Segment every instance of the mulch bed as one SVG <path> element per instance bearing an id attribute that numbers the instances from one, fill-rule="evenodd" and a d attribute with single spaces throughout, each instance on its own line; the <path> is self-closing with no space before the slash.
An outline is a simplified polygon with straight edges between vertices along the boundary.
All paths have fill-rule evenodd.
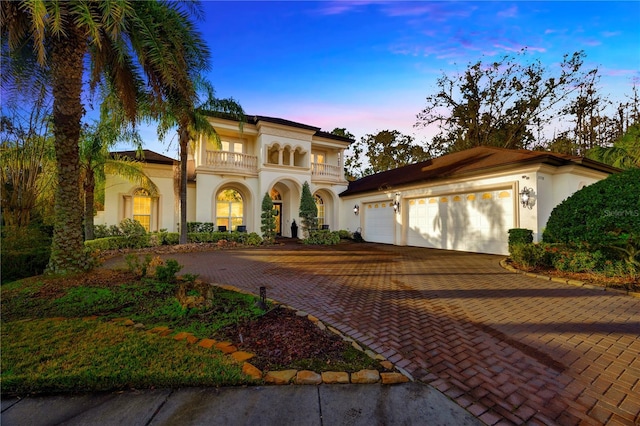
<path id="1" fill-rule="evenodd" d="M 249 362 L 263 370 L 269 370 L 289 365 L 295 361 L 303 359 L 313 359 L 320 362 L 329 363 L 333 360 L 342 358 L 344 352 L 350 345 L 333 333 L 321 329 L 306 317 L 299 316 L 292 310 L 280 307 L 276 307 L 257 319 L 249 322 L 228 328 L 225 332 L 229 339 L 237 343 L 242 350 L 252 352 L 257 356 Z"/>
<path id="2" fill-rule="evenodd" d="M 630 291 L 640 291 L 640 277 L 634 279 L 627 277 L 608 277 L 601 274 L 587 273 L 588 272 L 577 273 L 541 268 L 526 268 L 508 259 L 508 263 L 519 270 L 551 277 L 556 277 L 566 279 L 570 279 L 584 282 L 591 285 L 608 288 Z"/>

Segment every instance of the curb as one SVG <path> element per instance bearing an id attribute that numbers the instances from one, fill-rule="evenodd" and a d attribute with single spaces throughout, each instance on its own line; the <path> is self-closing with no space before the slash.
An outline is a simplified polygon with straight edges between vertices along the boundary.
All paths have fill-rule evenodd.
<path id="1" fill-rule="evenodd" d="M 543 280 L 557 282 L 577 287 L 581 287 L 586 289 L 604 291 L 614 293 L 621 295 L 625 295 L 636 298 L 640 298 L 640 293 L 626 290 L 622 290 L 604 287 L 591 284 L 578 280 L 559 277 L 552 277 L 528 272 L 517 269 L 507 262 L 508 258 L 504 258 L 499 263 L 502 268 L 508 271 L 526 276 Z"/>

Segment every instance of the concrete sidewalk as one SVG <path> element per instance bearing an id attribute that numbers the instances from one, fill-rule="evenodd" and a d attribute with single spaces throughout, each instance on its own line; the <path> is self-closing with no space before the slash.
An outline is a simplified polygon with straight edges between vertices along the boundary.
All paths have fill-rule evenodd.
<path id="1" fill-rule="evenodd" d="M 234 388 L 190 388 L 175 390 L 170 389 L 70 395 L 17 398 L 2 398 L 0 423 L 4 426 L 51 425 L 182 425 L 293 425 L 297 426 L 366 425 L 483 425 L 480 421 L 444 395 L 427 385 L 415 382 L 392 386 L 378 385 L 265 386 Z"/>

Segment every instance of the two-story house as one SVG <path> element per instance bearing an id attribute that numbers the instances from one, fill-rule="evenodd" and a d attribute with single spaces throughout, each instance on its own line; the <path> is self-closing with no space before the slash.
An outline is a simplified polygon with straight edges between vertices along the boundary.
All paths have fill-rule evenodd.
<path id="1" fill-rule="evenodd" d="M 299 224 L 299 209 L 302 185 L 308 181 L 317 203 L 320 224 L 334 230 L 360 231 L 365 240 L 371 242 L 498 254 L 508 254 L 508 229 L 527 228 L 533 230 L 535 241 L 539 239 L 553 208 L 576 191 L 619 170 L 586 158 L 547 152 L 505 149 L 481 146 L 369 176 L 347 183 L 343 170 L 344 152 L 353 140 L 324 132 L 316 127 L 271 117 L 251 116 L 241 129 L 237 121 L 213 117 L 209 119 L 220 137 L 220 144 L 203 137 L 192 146 L 189 156 L 187 221 L 210 222 L 226 229 L 260 233 L 261 204 L 265 194 L 269 194 L 278 212 L 277 221 L 278 235 L 291 236 L 291 225 L 294 220 Z M 137 186 L 116 176 L 107 176 L 105 210 L 95 223 L 117 224 L 124 218 L 137 219 L 151 231 L 165 229 L 175 232 L 178 228 L 177 163 L 172 159 L 147 150 L 144 168 L 159 188 L 159 194 L 153 197 Z"/>
<path id="2" fill-rule="evenodd" d="M 261 203 L 266 192 L 270 195 L 278 212 L 276 224 L 278 235 L 290 236 L 292 221 L 300 222 L 298 213 L 303 182 L 308 182 L 317 204 L 319 225 L 338 230 L 340 213 L 339 194 L 347 188 L 343 167 L 344 151 L 354 140 L 322 131 L 316 127 L 281 119 L 261 116 L 250 116 L 241 127 L 237 121 L 218 117 L 208 117 L 219 136 L 220 142 L 203 136 L 190 147 L 188 168 L 187 211 L 188 221 L 211 222 L 227 230 L 245 229 L 250 232 L 260 232 Z M 96 223 L 116 224 L 126 217 L 138 220 L 151 231 L 162 229 L 177 231 L 179 220 L 178 199 L 174 176 L 178 168 L 174 160 L 151 151 L 145 151 L 145 169 L 159 188 L 159 194 L 153 198 L 144 190 L 117 176 L 111 175 L 107 177 L 105 201 L 106 209 Z M 132 156 L 130 151 L 119 153 Z"/>

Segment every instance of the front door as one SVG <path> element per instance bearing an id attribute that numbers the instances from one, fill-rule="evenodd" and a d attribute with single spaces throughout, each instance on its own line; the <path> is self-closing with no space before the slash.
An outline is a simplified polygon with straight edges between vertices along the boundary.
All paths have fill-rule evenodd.
<path id="1" fill-rule="evenodd" d="M 282 207 L 282 203 L 276 203 L 278 202 L 274 203 L 274 208 L 276 211 L 276 235 L 281 237 L 282 213 L 281 215 Z"/>

